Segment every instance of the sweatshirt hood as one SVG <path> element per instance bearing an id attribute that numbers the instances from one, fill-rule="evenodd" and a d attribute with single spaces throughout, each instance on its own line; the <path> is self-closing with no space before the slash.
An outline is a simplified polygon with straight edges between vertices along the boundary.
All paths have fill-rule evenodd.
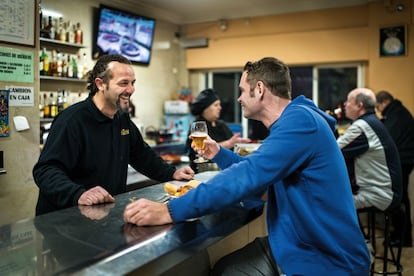
<path id="1" fill-rule="evenodd" d="M 293 105 L 300 105 L 305 106 L 311 109 L 317 113 L 323 118 L 325 119 L 332 130 L 333 131 L 335 131 L 336 125 L 336 119 L 319 108 L 317 107 L 313 101 L 309 99 L 302 95 L 301 95 L 297 97 L 290 103 Z"/>

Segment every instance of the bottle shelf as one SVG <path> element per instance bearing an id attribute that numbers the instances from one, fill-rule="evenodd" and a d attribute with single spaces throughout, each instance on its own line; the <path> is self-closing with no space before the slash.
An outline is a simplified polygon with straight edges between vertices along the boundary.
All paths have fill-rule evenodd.
<path id="1" fill-rule="evenodd" d="M 40 80 L 57 81 L 73 82 L 82 83 L 86 83 L 86 81 L 85 79 L 71 78 L 66 77 L 62 77 L 46 76 L 40 75 Z"/>
<path id="2" fill-rule="evenodd" d="M 50 45 L 62 47 L 72 48 L 79 49 L 85 48 L 87 47 L 81 44 L 74 43 L 62 42 L 58 40 L 45 38 L 39 38 L 42 45 Z"/>
<path id="3" fill-rule="evenodd" d="M 40 122 L 41 124 L 50 123 L 52 122 L 54 118 L 40 118 Z"/>

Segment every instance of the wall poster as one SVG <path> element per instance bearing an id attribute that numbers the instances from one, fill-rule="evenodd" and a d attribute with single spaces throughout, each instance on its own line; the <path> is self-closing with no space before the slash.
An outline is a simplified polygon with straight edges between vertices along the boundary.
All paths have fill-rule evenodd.
<path id="1" fill-rule="evenodd" d="M 403 56 L 407 54 L 406 35 L 407 30 L 405 25 L 401 25 L 397 26 L 391 26 L 380 28 L 380 57 L 395 56 Z"/>
<path id="2" fill-rule="evenodd" d="M 9 135 L 9 114 L 8 109 L 9 105 L 8 102 L 9 100 L 8 95 L 9 91 L 7 90 L 0 90 L 0 138 L 3 137 L 8 137 Z"/>

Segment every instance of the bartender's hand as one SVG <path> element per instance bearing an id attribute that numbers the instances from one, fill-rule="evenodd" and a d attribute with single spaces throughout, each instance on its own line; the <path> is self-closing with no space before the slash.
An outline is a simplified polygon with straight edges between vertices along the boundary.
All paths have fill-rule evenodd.
<path id="1" fill-rule="evenodd" d="M 173 175 L 173 178 L 176 180 L 191 180 L 194 176 L 195 173 L 194 172 L 189 166 L 187 166 L 177 169 Z"/>
<path id="2" fill-rule="evenodd" d="M 80 205 L 91 205 L 103 203 L 111 203 L 115 202 L 115 199 L 103 188 L 99 186 L 96 186 L 84 192 L 80 197 L 78 201 L 79 206 Z"/>
<path id="3" fill-rule="evenodd" d="M 216 141 L 212 139 L 208 136 L 208 137 L 204 142 L 204 149 L 202 149 L 200 150 L 194 147 L 194 143 L 191 144 L 192 148 L 200 155 L 210 160 L 214 158 L 220 150 L 220 146 Z"/>
<path id="4" fill-rule="evenodd" d="M 127 205 L 124 211 L 123 217 L 125 222 L 135 224 L 140 226 L 151 225 L 161 225 L 165 224 L 172 223 L 172 219 L 169 213 L 168 208 L 166 204 L 152 201 L 143 198 L 135 201 Z"/>

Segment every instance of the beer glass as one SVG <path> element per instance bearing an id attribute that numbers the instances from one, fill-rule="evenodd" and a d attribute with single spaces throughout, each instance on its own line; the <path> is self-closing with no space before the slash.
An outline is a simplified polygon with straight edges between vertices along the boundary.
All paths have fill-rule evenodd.
<path id="1" fill-rule="evenodd" d="M 192 123 L 191 128 L 191 138 L 193 142 L 196 149 L 203 149 L 204 147 L 204 141 L 207 137 L 208 133 L 207 125 L 205 121 L 196 121 Z M 196 156 L 197 156 L 195 160 L 192 162 L 198 163 L 202 163 L 207 162 L 209 161 L 197 154 Z"/>

